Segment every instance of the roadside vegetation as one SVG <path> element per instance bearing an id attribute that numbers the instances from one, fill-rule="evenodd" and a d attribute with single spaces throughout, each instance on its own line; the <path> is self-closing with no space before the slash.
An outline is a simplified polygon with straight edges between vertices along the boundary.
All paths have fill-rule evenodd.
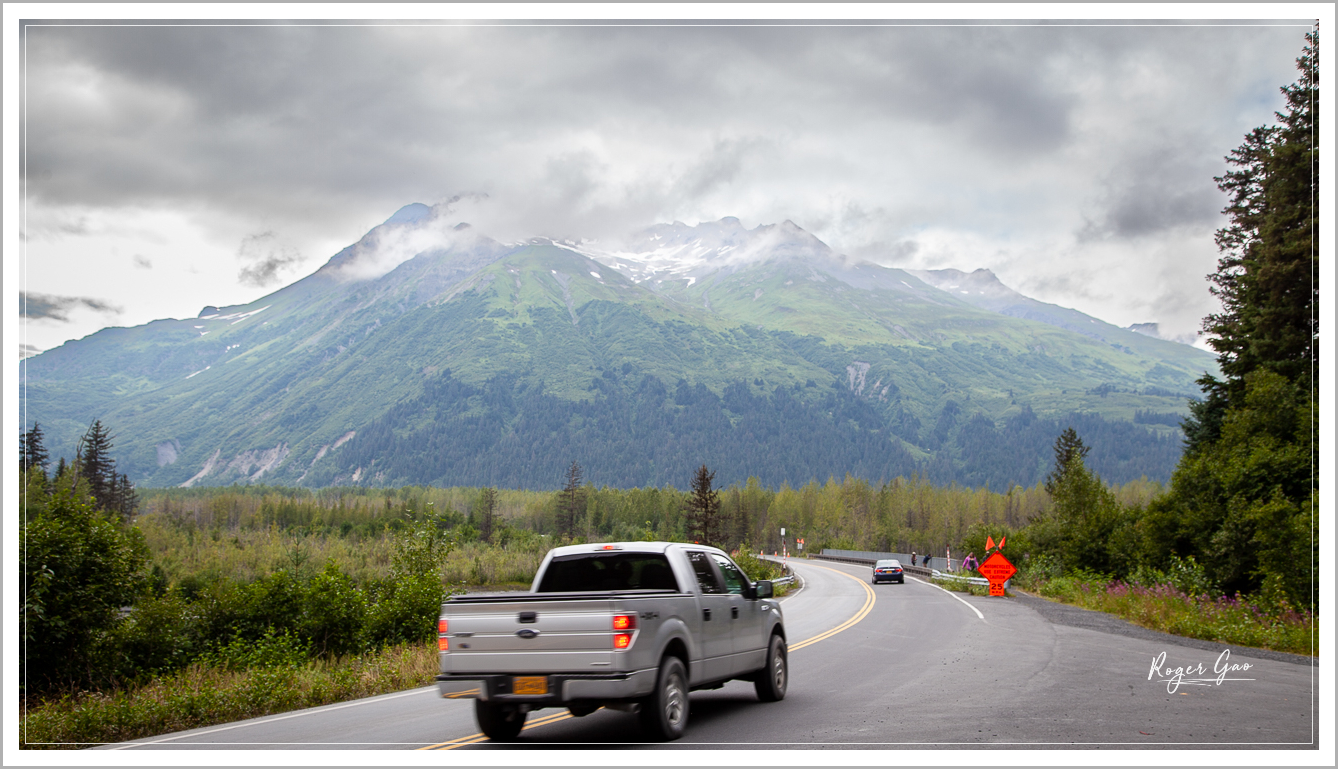
<path id="1" fill-rule="evenodd" d="M 1309 610 L 1293 608 L 1283 597 L 1271 603 L 1267 597 L 1228 596 L 1209 589 L 1197 593 L 1177 586 L 1177 581 L 1162 573 L 1143 573 L 1123 581 L 1083 572 L 1039 582 L 1035 590 L 1041 596 L 1086 608 L 1110 613 L 1149 629 L 1220 643 L 1268 649 L 1304 655 L 1315 655 L 1317 648 L 1315 617 Z M 1203 573 L 1191 560 L 1185 568 Z"/>
<path id="2" fill-rule="evenodd" d="M 434 643 L 405 643 L 359 654 L 328 658 L 311 658 L 299 647 L 278 636 L 216 656 L 199 659 L 183 668 L 150 680 L 146 684 L 64 695 L 23 711 L 20 738 L 22 748 L 76 748 L 135 739 L 416 688 L 425 685 L 437 673 L 437 651 Z"/>

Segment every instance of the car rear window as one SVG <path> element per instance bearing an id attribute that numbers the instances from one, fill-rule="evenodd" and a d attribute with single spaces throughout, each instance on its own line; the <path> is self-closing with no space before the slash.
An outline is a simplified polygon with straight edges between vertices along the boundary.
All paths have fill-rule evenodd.
<path id="1" fill-rule="evenodd" d="M 666 557 L 658 553 L 590 553 L 556 557 L 549 563 L 537 592 L 579 592 L 625 590 L 665 590 L 678 591 L 679 587 Z"/>

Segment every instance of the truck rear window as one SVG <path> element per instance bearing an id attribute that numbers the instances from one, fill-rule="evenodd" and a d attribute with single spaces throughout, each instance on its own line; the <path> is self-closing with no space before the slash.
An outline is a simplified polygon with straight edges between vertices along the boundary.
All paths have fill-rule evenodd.
<path id="1" fill-rule="evenodd" d="M 591 553 L 556 557 L 549 563 L 537 592 L 579 592 L 646 589 L 679 591 L 679 587 L 666 557 L 656 553 Z"/>

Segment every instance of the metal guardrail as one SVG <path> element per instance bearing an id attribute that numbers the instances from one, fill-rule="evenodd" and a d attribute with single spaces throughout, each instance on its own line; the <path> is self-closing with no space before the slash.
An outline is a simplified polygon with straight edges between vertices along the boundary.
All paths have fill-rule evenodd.
<path id="1" fill-rule="evenodd" d="M 937 579 L 945 579 L 957 581 L 964 581 L 969 584 L 973 585 L 986 586 L 990 585 L 988 579 L 981 577 L 964 577 L 952 574 L 943 573 L 936 569 L 932 571 L 932 578 Z"/>
<path id="2" fill-rule="evenodd" d="M 774 556 L 765 556 L 764 554 L 760 556 L 763 560 L 767 560 L 781 565 L 783 569 L 790 573 L 783 577 L 771 580 L 773 586 L 778 585 L 785 585 L 797 583 L 799 580 L 793 573 L 786 562 L 778 559 Z"/>

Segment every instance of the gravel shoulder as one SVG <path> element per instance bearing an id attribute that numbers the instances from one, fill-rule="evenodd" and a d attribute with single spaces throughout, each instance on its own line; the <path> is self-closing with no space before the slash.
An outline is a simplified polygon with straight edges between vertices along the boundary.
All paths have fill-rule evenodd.
<path id="1" fill-rule="evenodd" d="M 1053 624 L 1082 628 L 1110 634 L 1174 644 L 1185 647 L 1218 652 L 1225 648 L 1230 650 L 1232 657 L 1241 656 L 1285 662 L 1305 666 L 1318 666 L 1318 659 L 1302 655 L 1220 643 L 1185 637 L 1145 628 L 1108 613 L 1073 606 L 1018 591 L 1010 590 L 1011 597 L 1019 603 L 1032 609 Z"/>

